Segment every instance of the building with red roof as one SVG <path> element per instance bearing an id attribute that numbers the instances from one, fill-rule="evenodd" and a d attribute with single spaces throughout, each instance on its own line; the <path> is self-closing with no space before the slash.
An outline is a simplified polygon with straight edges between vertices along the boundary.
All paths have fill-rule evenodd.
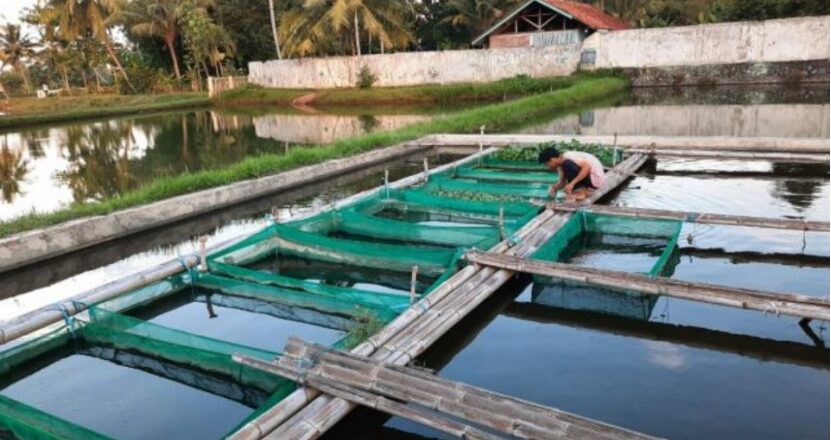
<path id="1" fill-rule="evenodd" d="M 528 0 L 504 16 L 471 43 L 475 46 L 486 45 L 492 48 L 543 46 L 573 42 L 599 30 L 614 30 L 629 29 L 628 24 L 622 20 L 606 13 L 591 5 L 568 0 Z"/>

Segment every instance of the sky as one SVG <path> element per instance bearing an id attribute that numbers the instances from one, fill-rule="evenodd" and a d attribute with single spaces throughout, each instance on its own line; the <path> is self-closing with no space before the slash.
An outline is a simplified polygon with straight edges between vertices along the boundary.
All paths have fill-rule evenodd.
<path id="1" fill-rule="evenodd" d="M 10 22 L 19 23 L 19 17 L 20 13 L 24 8 L 34 6 L 37 0 L 0 0 L 0 22 Z"/>

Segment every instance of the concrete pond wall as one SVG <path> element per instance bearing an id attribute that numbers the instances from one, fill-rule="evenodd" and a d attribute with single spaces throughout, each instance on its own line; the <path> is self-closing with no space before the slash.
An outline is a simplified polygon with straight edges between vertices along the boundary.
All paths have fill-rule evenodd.
<path id="1" fill-rule="evenodd" d="M 421 52 L 281 60 L 249 63 L 249 82 L 271 88 L 305 88 L 322 89 L 356 86 L 359 70 L 366 65 L 377 77 L 376 86 L 398 86 L 468 82 L 489 82 L 522 74 L 537 77 L 569 75 L 579 69 L 621 68 L 627 70 L 653 69 L 651 74 L 641 76 L 639 85 L 662 84 L 691 84 L 708 77 L 716 79 L 728 73 L 746 82 L 770 82 L 828 78 L 829 16 L 819 16 L 749 22 L 740 22 L 664 28 L 596 32 L 584 40 L 564 39 L 563 43 L 545 47 L 503 48 L 476 50 Z M 739 66 L 735 72 L 724 72 L 722 66 Z M 770 67 L 785 63 L 784 68 Z"/>

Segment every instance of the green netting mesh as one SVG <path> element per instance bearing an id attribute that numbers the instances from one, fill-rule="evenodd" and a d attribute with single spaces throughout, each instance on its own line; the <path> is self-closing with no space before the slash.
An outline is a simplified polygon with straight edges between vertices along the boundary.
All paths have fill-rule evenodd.
<path id="1" fill-rule="evenodd" d="M 369 240 L 377 239 L 404 244 L 444 246 L 449 247 L 468 247 L 489 248 L 499 241 L 499 231 L 495 226 L 483 225 L 474 227 L 459 225 L 421 225 L 363 214 L 350 209 L 342 211 L 320 215 L 308 220 L 297 226 L 304 231 L 327 235 L 340 233 L 353 235 L 357 237 L 365 237 Z"/>
<path id="2" fill-rule="evenodd" d="M 165 327 L 138 319 L 94 307 L 89 309 L 89 322 L 79 327 L 75 333 L 90 343 L 134 351 L 192 367 L 202 370 L 225 375 L 233 378 L 242 384 L 270 392 L 280 386 L 285 379 L 265 373 L 259 370 L 242 366 L 232 361 L 231 357 L 232 353 L 242 353 L 250 356 L 268 360 L 273 359 L 278 353 L 264 351 Z"/>
<path id="3" fill-rule="evenodd" d="M 291 278 L 254 271 L 259 282 L 253 282 L 243 279 L 237 279 L 210 274 L 199 274 L 195 279 L 194 284 L 199 287 L 215 290 L 232 295 L 253 298 L 294 307 L 301 307 L 320 311 L 324 313 L 357 317 L 369 312 L 383 320 L 393 319 L 398 313 L 409 305 L 409 298 L 399 295 L 322 285 L 318 283 L 305 283 L 317 286 L 314 292 L 271 285 L 272 281 L 276 284 Z M 224 269 L 242 278 L 252 278 L 245 269 L 232 267 Z M 305 282 L 298 280 L 293 280 L 299 284 Z"/>
<path id="4" fill-rule="evenodd" d="M 579 211 L 574 213 L 558 232 L 534 254 L 533 258 L 549 261 L 566 261 L 574 251 L 574 243 L 589 234 L 604 234 L 634 237 L 666 239 L 668 243 L 648 274 L 654 276 L 663 276 L 674 267 L 674 259 L 677 241 L 681 231 L 682 221 L 647 219 L 595 214 L 583 211 Z"/>
<path id="5" fill-rule="evenodd" d="M 534 161 L 512 160 L 504 160 L 488 157 L 483 157 L 477 165 L 477 168 L 484 169 L 515 171 L 549 172 L 550 172 L 546 165 Z"/>
<path id="6" fill-rule="evenodd" d="M 349 264 L 396 271 L 410 272 L 413 266 L 419 266 L 419 272 L 428 275 L 440 276 L 449 269 L 456 259 L 459 252 L 455 249 L 434 249 L 414 248 L 409 246 L 367 242 L 337 238 L 306 232 L 287 225 L 272 224 L 264 230 L 216 255 L 212 255 L 212 260 L 228 264 L 243 265 L 260 259 L 278 250 L 282 254 L 336 263 Z"/>
<path id="7" fill-rule="evenodd" d="M 428 183 L 422 186 L 420 189 L 433 195 L 474 200 L 507 201 L 527 201 L 531 199 L 545 199 L 549 197 L 550 184 L 529 182 L 525 183 L 500 183 L 479 181 L 472 179 L 451 178 L 443 176 L 437 176 L 430 179 Z"/>
<path id="8" fill-rule="evenodd" d="M 8 438 L 5 433 L 10 433 L 12 438 L 24 440 L 57 440 L 61 439 L 72 440 L 102 440 L 110 438 L 90 430 L 11 399 L 0 395 L 0 438 Z"/>
<path id="9" fill-rule="evenodd" d="M 533 170 L 529 169 L 509 170 L 503 170 L 491 168 L 475 167 L 460 167 L 455 170 L 452 176 L 457 178 L 466 179 L 473 179 L 481 181 L 510 182 L 525 182 L 546 183 L 550 185 L 559 181 L 559 174 L 546 170 Z"/>

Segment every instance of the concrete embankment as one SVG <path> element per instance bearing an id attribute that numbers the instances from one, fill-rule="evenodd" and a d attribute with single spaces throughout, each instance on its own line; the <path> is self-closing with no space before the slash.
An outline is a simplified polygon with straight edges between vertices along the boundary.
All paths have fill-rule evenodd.
<path id="1" fill-rule="evenodd" d="M 430 146 L 401 144 L 345 158 L 332 160 L 261 178 L 244 181 L 221 187 L 184 195 L 102 216 L 83 218 L 47 228 L 31 231 L 0 239 L 0 273 L 126 236 L 169 224 L 268 195 L 313 183 L 319 180 L 358 170 L 372 165 L 429 150 Z"/>

